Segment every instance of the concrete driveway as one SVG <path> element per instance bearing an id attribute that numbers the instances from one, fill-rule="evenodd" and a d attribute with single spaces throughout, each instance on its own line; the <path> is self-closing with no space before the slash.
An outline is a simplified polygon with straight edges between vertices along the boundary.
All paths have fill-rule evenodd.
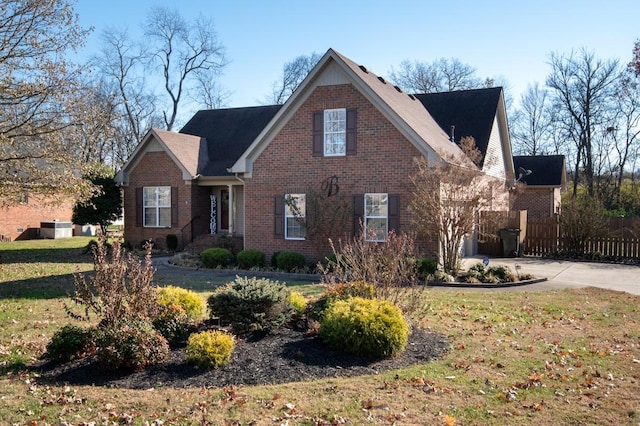
<path id="1" fill-rule="evenodd" d="M 545 282 L 520 287 L 520 290 L 542 290 L 560 288 L 596 287 L 625 292 L 636 295 L 640 295 L 640 266 L 623 265 L 607 263 L 577 262 L 561 260 L 521 257 L 523 258 L 490 258 L 489 265 L 508 265 L 512 271 L 516 271 L 516 264 L 520 273 L 529 273 L 538 278 L 548 278 Z M 476 258 L 464 258 L 463 263 L 465 268 L 482 261 L 482 257 Z"/>

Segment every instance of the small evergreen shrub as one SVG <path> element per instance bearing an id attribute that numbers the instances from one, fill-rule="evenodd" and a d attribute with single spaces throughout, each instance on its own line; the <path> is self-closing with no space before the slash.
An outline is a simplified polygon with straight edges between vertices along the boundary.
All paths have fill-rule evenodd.
<path id="1" fill-rule="evenodd" d="M 165 236 L 165 241 L 167 249 L 171 251 L 175 251 L 177 250 L 178 242 L 178 238 L 176 234 L 169 234 Z"/>
<path id="2" fill-rule="evenodd" d="M 167 306 L 162 306 L 158 315 L 153 319 L 152 324 L 154 328 L 166 339 L 170 347 L 176 347 L 185 340 L 188 336 L 192 326 L 192 323 L 189 319 L 185 311 L 178 305 L 171 304 Z"/>
<path id="3" fill-rule="evenodd" d="M 206 308 L 205 300 L 193 291 L 179 287 L 170 285 L 158 289 L 158 303 L 162 306 L 169 306 L 173 305 L 177 306 L 183 310 L 189 320 L 194 322 L 198 322 L 204 317 Z"/>
<path id="4" fill-rule="evenodd" d="M 98 328 L 95 337 L 97 359 L 102 366 L 110 370 L 131 370 L 140 371 L 151 365 L 159 364 L 165 361 L 169 352 L 169 347 L 166 339 L 155 330 L 150 322 L 141 320 L 123 320 L 115 324 Z"/>
<path id="5" fill-rule="evenodd" d="M 416 260 L 417 270 L 420 277 L 425 278 L 436 273 L 437 267 L 437 262 L 432 259 L 426 258 L 417 258 Z"/>
<path id="6" fill-rule="evenodd" d="M 193 334 L 189 337 L 186 348 L 186 356 L 188 362 L 202 368 L 218 368 L 227 364 L 231 357 L 235 347 L 235 339 L 231 334 L 221 331 L 215 330 L 213 331 L 205 331 Z"/>
<path id="7" fill-rule="evenodd" d="M 236 259 L 239 267 L 242 269 L 251 269 L 255 267 L 265 267 L 265 253 L 259 250 L 255 249 L 245 249 L 247 250 L 242 250 L 236 255 Z"/>
<path id="8" fill-rule="evenodd" d="M 334 302 L 338 300 L 345 300 L 352 297 L 361 297 L 367 299 L 373 299 L 376 295 L 375 287 L 373 285 L 363 281 L 353 281 L 346 283 L 337 283 L 328 286 L 320 297 L 311 303 L 307 309 L 307 313 L 310 318 L 318 321 L 322 316 L 325 310 Z"/>
<path id="9" fill-rule="evenodd" d="M 276 265 L 277 269 L 287 272 L 293 272 L 302 270 L 305 266 L 305 257 L 300 253 L 295 252 L 291 251 L 282 251 L 277 254 L 276 261 Z"/>
<path id="10" fill-rule="evenodd" d="M 403 351 L 408 341 L 409 327 L 399 308 L 387 301 L 370 300 L 359 297 L 349 298 L 350 299 L 336 301 L 327 309 L 320 322 L 320 335 L 328 344 L 338 350 L 350 353 L 380 357 L 387 357 L 395 355 Z"/>
<path id="11" fill-rule="evenodd" d="M 290 292 L 287 300 L 289 304 L 298 315 L 301 315 L 305 313 L 307 306 L 307 301 L 304 296 L 300 293 L 296 291 Z"/>
<path id="12" fill-rule="evenodd" d="M 234 281 L 216 290 L 208 299 L 208 305 L 212 318 L 219 318 L 222 322 L 231 324 L 236 332 L 244 332 L 258 330 L 267 330 L 279 327 L 287 321 L 288 306 L 287 299 L 289 292 L 286 286 L 278 282 L 267 279 L 237 277 Z"/>
<path id="13" fill-rule="evenodd" d="M 498 282 L 507 282 L 505 281 L 511 272 L 509 267 L 504 265 L 499 265 L 490 267 L 486 270 L 486 275 L 491 275 L 493 276 L 499 280 Z"/>
<path id="14" fill-rule="evenodd" d="M 200 254 L 203 265 L 207 268 L 214 268 L 225 267 L 234 263 L 235 259 L 231 251 L 225 248 L 216 247 L 214 248 L 210 248 L 205 250 Z"/>
<path id="15" fill-rule="evenodd" d="M 56 331 L 47 345 L 46 350 L 45 357 L 50 360 L 57 362 L 65 362 L 77 359 L 82 358 L 95 349 L 93 341 L 93 330 L 70 325 L 66 325 Z"/>

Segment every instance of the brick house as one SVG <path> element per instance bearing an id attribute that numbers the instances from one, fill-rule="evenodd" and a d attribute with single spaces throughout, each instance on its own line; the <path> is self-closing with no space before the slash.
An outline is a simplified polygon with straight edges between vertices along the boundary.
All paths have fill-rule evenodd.
<path id="1" fill-rule="evenodd" d="M 524 184 L 521 189 L 514 194 L 513 208 L 517 210 L 527 210 L 528 217 L 537 219 L 548 218 L 560 213 L 561 201 L 561 192 L 566 186 L 566 176 L 565 157 L 561 155 L 538 155 L 534 156 L 513 156 L 514 167 L 517 172 L 518 181 Z"/>
<path id="2" fill-rule="evenodd" d="M 383 241 L 390 230 L 411 231 L 411 218 L 407 208 L 411 194 L 410 176 L 415 172 L 414 157 L 426 157 L 430 162 L 449 161 L 475 168 L 456 143 L 461 136 L 473 136 L 482 153 L 481 169 L 489 179 L 501 181 L 501 194 L 494 194 L 497 208 L 505 208 L 509 188 L 515 180 L 502 88 L 449 93 L 458 105 L 458 117 L 446 112 L 447 96 L 410 95 L 330 48 L 284 105 L 199 111 L 179 133 L 151 130 L 116 177 L 124 187 L 125 219 L 125 238 L 133 244 L 152 237 L 161 247 L 167 234 L 177 234 L 181 247 L 200 234 L 218 233 L 243 236 L 245 248 L 260 249 L 269 255 L 282 250 L 297 251 L 314 260 L 321 252 L 305 223 L 318 222 L 317 217 L 331 217 L 331 236 L 336 239 L 360 232 L 363 223 L 368 240 Z M 435 240 L 427 238 L 419 242 L 423 255 L 433 255 L 436 249 Z M 444 110 L 439 118 L 430 115 L 432 111 Z M 452 136 L 451 126 L 461 130 Z M 473 107 L 473 99 L 484 107 Z"/>
<path id="3" fill-rule="evenodd" d="M 0 208 L 0 241 L 10 241 L 32 239 L 38 237 L 40 228 L 42 222 L 70 222 L 73 210 L 73 203 L 69 200 L 56 203 L 48 203 L 40 197 L 25 193 L 17 203 L 13 202 L 9 205 L 2 205 Z"/>

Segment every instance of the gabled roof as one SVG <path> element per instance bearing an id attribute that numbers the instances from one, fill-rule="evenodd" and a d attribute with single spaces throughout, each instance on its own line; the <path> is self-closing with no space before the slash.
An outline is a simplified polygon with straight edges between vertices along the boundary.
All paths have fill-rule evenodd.
<path id="1" fill-rule="evenodd" d="M 564 155 L 538 155 L 536 156 L 514 156 L 513 159 L 516 172 L 516 178 L 518 178 L 520 168 L 532 171 L 528 176 L 524 173 L 520 181 L 530 186 L 564 187 L 566 183 L 566 178 L 565 159 Z"/>
<path id="2" fill-rule="evenodd" d="M 197 172 L 204 176 L 227 176 L 231 174 L 228 170 L 254 140 L 258 134 L 262 131 L 281 107 L 281 104 L 271 106 L 264 106 L 198 111 L 185 125 L 179 133 L 199 136 L 205 138 L 207 143 L 208 162 Z"/>
<path id="3" fill-rule="evenodd" d="M 193 179 L 199 172 L 199 168 L 201 164 L 206 164 L 207 160 L 206 142 L 203 138 L 196 136 L 183 134 L 157 129 L 151 129 L 145 136 L 119 172 L 115 175 L 115 181 L 122 183 L 128 182 L 128 175 L 131 170 L 138 162 L 146 151 L 146 148 L 153 142 L 157 142 L 182 171 L 184 179 Z"/>
<path id="4" fill-rule="evenodd" d="M 272 137 L 286 121 L 289 114 L 293 114 L 314 88 L 323 72 L 330 66 L 336 66 L 346 77 L 369 101 L 373 103 L 386 118 L 423 154 L 434 159 L 452 161 L 471 167 L 475 167 L 457 145 L 449 141 L 448 136 L 432 118 L 419 100 L 403 91 L 332 49 L 329 49 L 275 116 L 269 125 L 260 134 L 253 143 L 231 168 L 235 172 L 251 172 L 253 161 L 269 143 Z"/>
<path id="5" fill-rule="evenodd" d="M 498 108 L 502 87 L 490 88 L 465 90 L 439 93 L 419 94 L 415 95 L 429 112 L 441 128 L 451 137 L 453 132 L 454 140 L 458 145 L 462 137 L 473 136 L 476 142 L 476 147 L 481 151 L 483 160 L 487 150 L 494 120 L 498 111 Z"/>

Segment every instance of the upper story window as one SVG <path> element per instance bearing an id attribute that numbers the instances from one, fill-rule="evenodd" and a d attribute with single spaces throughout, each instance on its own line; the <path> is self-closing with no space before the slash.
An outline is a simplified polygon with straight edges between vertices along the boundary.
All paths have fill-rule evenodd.
<path id="1" fill-rule="evenodd" d="M 357 121 L 357 109 L 337 108 L 313 112 L 313 156 L 335 157 L 342 156 L 355 155 L 357 151 L 356 141 Z"/>
<path id="2" fill-rule="evenodd" d="M 388 194 L 384 193 L 368 193 L 364 195 L 364 221 L 365 241 L 380 242 L 386 241 L 388 234 L 388 199 L 389 201 Z"/>
<path id="3" fill-rule="evenodd" d="M 143 226 L 148 227 L 171 227 L 171 187 L 167 186 L 160 186 L 156 187 L 143 187 L 143 217 L 144 221 Z"/>
<path id="4" fill-rule="evenodd" d="M 285 201 L 285 225 L 284 229 L 285 233 L 285 239 L 292 240 L 304 240 L 306 236 L 306 231 L 304 226 L 306 218 L 306 199 L 305 194 L 286 194 L 284 199 Z"/>
<path id="5" fill-rule="evenodd" d="M 346 109 L 343 108 L 339 109 L 329 109 L 324 111 L 324 156 L 344 156 L 346 153 Z"/>

